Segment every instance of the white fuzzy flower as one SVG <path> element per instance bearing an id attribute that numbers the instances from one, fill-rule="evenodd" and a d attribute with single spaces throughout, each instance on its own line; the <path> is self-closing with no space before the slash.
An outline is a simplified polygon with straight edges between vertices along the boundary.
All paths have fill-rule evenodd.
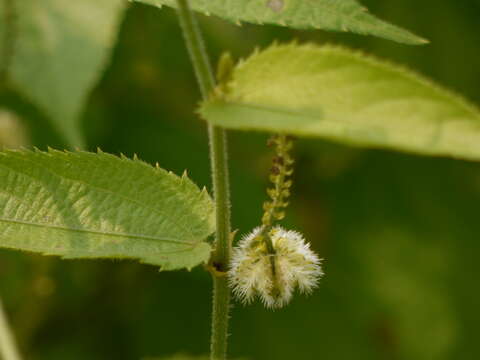
<path id="1" fill-rule="evenodd" d="M 319 279 L 323 274 L 318 256 L 311 250 L 309 245 L 300 233 L 293 231 L 287 231 L 277 225 L 266 236 L 270 237 L 273 247 L 274 253 L 270 255 L 266 244 L 261 235 L 261 227 L 256 228 L 242 239 L 234 250 L 228 276 L 234 294 L 245 303 L 250 303 L 257 295 L 266 307 L 275 308 L 282 307 L 290 301 L 294 291 L 297 285 L 301 293 L 310 293 L 317 285 Z"/>

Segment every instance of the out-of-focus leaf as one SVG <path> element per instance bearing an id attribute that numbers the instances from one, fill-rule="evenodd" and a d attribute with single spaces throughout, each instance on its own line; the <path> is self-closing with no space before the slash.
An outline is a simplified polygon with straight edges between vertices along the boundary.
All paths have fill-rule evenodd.
<path id="1" fill-rule="evenodd" d="M 122 0 L 99 1 L 93 0 L 72 1 L 56 0 L 5 0 L 0 7 L 0 18 L 3 19 L 0 26 L 0 59 L 2 64 L 8 68 L 0 70 L 6 71 L 13 86 L 26 96 L 49 116 L 72 146 L 83 146 L 83 141 L 79 123 L 82 108 L 91 89 L 99 78 L 110 54 L 126 2 Z"/>
<path id="2" fill-rule="evenodd" d="M 319 137 L 363 146 L 380 147 L 429 155 L 445 155 L 459 158 L 480 160 L 480 113 L 477 108 L 456 95 L 409 71 L 343 48 L 329 46 L 303 45 L 290 44 L 271 47 L 241 62 L 233 71 L 231 83 L 222 85 L 217 94 L 201 106 L 200 113 L 210 122 L 222 127 L 245 130 L 258 130 L 289 133 L 300 136 Z"/>
<path id="3" fill-rule="evenodd" d="M 268 23 L 303 29 L 322 29 L 336 31 L 348 31 L 356 33 L 381 37 L 402 43 L 418 45 L 426 43 L 427 41 L 403 29 L 383 21 L 368 13 L 367 9 L 355 0 L 318 0 L 314 1 L 298 0 L 248 0 L 236 1 L 214 0 L 189 0 L 193 9 L 208 15 L 212 14 L 237 23 L 243 21 L 259 24 Z M 176 0 L 135 0 L 160 7 L 164 5 L 176 7 Z"/>
<path id="4" fill-rule="evenodd" d="M 17 148 L 28 145 L 28 143 L 26 131 L 22 123 L 20 118 L 15 114 L 8 110 L 0 108 L 0 146 L 7 148 Z"/>
<path id="5" fill-rule="evenodd" d="M 192 267 L 208 260 L 210 253 L 210 245 L 204 241 L 214 230 L 214 206 L 206 190 L 201 191 L 186 176 L 178 177 L 160 168 L 152 167 L 142 161 L 116 157 L 102 152 L 97 154 L 84 152 L 69 153 L 50 150 L 49 152 L 9 151 L 0 154 L 0 247 L 30 251 L 67 258 L 132 258 L 148 264 L 157 265 L 166 270 Z"/>

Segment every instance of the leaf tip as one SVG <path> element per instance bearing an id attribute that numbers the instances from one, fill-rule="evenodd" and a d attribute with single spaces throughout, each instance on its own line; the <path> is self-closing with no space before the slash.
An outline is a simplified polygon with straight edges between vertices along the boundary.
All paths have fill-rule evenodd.
<path id="1" fill-rule="evenodd" d="M 421 38 L 421 37 L 417 40 L 419 41 L 419 45 L 426 45 L 431 43 L 431 41 L 425 38 Z"/>
<path id="2" fill-rule="evenodd" d="M 412 33 L 408 33 L 410 34 L 409 38 L 404 40 L 405 41 L 399 41 L 397 42 L 401 42 L 407 45 L 419 46 L 426 45 L 431 43 L 430 40 L 427 39 L 416 35 Z"/>

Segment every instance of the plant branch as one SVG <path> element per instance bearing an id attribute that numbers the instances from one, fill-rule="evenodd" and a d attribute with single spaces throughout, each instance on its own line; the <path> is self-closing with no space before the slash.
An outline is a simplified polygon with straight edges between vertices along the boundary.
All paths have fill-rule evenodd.
<path id="1" fill-rule="evenodd" d="M 210 149 L 210 157 L 212 174 L 214 198 L 216 207 L 216 233 L 215 248 L 212 257 L 212 266 L 217 270 L 212 272 L 213 276 L 214 288 L 212 322 L 211 353 L 211 360 L 222 360 L 226 358 L 228 324 L 228 317 L 230 298 L 230 292 L 225 274 L 230 258 L 231 247 L 230 230 L 230 209 L 226 133 L 224 129 L 209 124 L 208 129 Z M 189 6 L 188 0 L 177 0 L 178 8 L 178 14 L 183 33 L 201 92 L 204 99 L 208 98 L 215 86 L 215 81 L 199 28 L 193 13 Z"/>
<path id="2" fill-rule="evenodd" d="M 9 326 L 7 318 L 5 313 L 1 299 L 0 300 L 0 355 L 3 360 L 21 360 L 21 358 L 16 347 L 16 346 L 12 332 Z"/>

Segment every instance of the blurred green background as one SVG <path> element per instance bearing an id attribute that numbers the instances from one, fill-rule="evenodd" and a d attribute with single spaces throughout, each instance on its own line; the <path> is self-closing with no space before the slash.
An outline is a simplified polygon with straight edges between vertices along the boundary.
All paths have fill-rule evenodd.
<path id="1" fill-rule="evenodd" d="M 272 312 L 257 304 L 246 307 L 236 303 L 232 309 L 230 347 L 231 356 L 254 359 L 339 360 L 347 359 L 394 360 L 480 359 L 480 313 L 480 251 L 478 210 L 480 201 L 480 164 L 441 158 L 429 158 L 376 150 L 364 150 L 320 141 L 299 139 L 296 143 L 296 166 L 294 192 L 285 225 L 302 231 L 324 260 L 325 275 L 318 290 L 308 298 L 299 296 L 286 308 Z M 210 331 L 211 280 L 201 267 L 191 272 L 160 273 L 154 267 L 119 261 L 68 261 L 0 250 L 0 289 L 26 359 L 118 359 L 139 359 L 144 356 L 162 356 L 182 351 L 194 354 L 208 353 Z M 185 168 L 198 185 L 210 185 L 207 138 L 204 123 L 192 114 L 200 97 L 174 11 L 134 4 L 126 14 L 110 65 L 89 99 L 82 122 L 90 150 L 100 146 L 105 152 L 132 154 L 180 174 Z M 256 46 L 265 47 L 275 39 L 344 44 L 411 67 L 480 104 L 480 2 L 476 0 L 363 0 L 373 13 L 431 40 L 430 46 L 410 47 L 375 38 L 318 31 L 296 31 L 273 26 L 233 25 L 212 17 L 199 17 L 213 61 L 226 49 L 237 58 L 247 56 Z M 267 134 L 231 132 L 229 136 L 233 226 L 243 234 L 259 224 L 271 153 L 265 145 Z M 12 109 L 22 120 L 31 143 L 40 148 L 65 146 L 51 124 L 37 109 L 15 93 L 1 94 L 0 107 Z"/>

